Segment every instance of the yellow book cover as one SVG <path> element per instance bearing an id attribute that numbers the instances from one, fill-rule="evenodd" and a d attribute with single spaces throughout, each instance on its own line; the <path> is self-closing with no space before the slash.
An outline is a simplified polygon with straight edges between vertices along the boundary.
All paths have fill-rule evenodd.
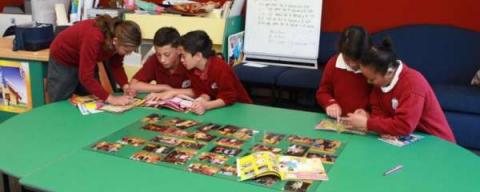
<path id="1" fill-rule="evenodd" d="M 269 152 L 255 152 L 253 154 L 237 159 L 237 171 L 240 181 L 259 177 L 267 175 L 273 175 L 278 177 L 282 180 L 328 180 L 328 177 L 321 161 L 319 158 L 311 158 L 288 156 L 282 156 Z"/>

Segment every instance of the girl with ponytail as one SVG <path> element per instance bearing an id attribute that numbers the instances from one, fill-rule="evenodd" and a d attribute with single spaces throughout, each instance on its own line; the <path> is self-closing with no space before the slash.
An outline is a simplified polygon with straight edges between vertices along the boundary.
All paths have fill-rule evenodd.
<path id="1" fill-rule="evenodd" d="M 362 57 L 360 64 L 360 68 L 363 74 L 366 78 L 374 87 L 370 96 L 371 113 L 369 116 L 364 110 L 358 110 L 353 113 L 348 114 L 348 117 L 344 119 L 347 125 L 357 129 L 372 131 L 386 137 L 395 136 L 403 136 L 408 135 L 415 131 L 420 131 L 428 133 L 454 143 L 455 139 L 437 99 L 430 85 L 420 72 L 408 67 L 405 63 L 398 59 L 393 49 L 392 41 L 387 38 L 379 45 L 371 47 Z"/>
<path id="2" fill-rule="evenodd" d="M 115 105 L 124 105 L 130 102 L 135 93 L 128 85 L 128 80 L 123 65 L 123 57 L 128 54 L 137 49 L 142 40 L 140 28 L 136 23 L 106 16 L 98 16 L 97 18 L 78 22 L 72 26 L 59 33 L 53 42 L 50 48 L 50 56 L 48 68 L 48 74 L 47 91 L 51 102 L 68 99 L 73 93 L 83 94 L 92 94 L 109 103 Z M 97 62 L 103 62 L 107 65 L 114 79 L 120 86 L 123 90 L 125 94 L 121 96 L 115 96 L 110 94 L 103 88 L 98 79 L 97 70 Z"/>

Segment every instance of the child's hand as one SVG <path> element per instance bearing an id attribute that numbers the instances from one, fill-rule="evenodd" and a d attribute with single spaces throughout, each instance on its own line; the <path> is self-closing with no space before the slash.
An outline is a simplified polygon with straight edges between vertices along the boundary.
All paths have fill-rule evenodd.
<path id="1" fill-rule="evenodd" d="M 206 111 L 207 110 L 206 107 L 205 101 L 202 99 L 196 99 L 193 103 L 191 108 L 189 109 L 193 112 L 199 115 L 203 115 Z"/>
<path id="2" fill-rule="evenodd" d="M 124 95 L 130 96 L 131 97 L 135 97 L 137 94 L 136 90 L 132 88 L 129 84 L 125 84 L 122 89 L 123 89 Z"/>
<path id="3" fill-rule="evenodd" d="M 366 131 L 367 129 L 367 123 L 368 117 L 362 114 L 349 113 L 348 115 L 347 113 L 347 117 L 342 118 L 342 120 L 347 126 L 349 128 L 357 129 L 362 131 Z"/>
<path id="4" fill-rule="evenodd" d="M 368 118 L 369 116 L 369 114 L 366 110 L 362 109 L 358 109 L 354 111 L 354 114 L 356 114 L 364 116 Z"/>
<path id="5" fill-rule="evenodd" d="M 156 101 L 161 100 L 161 93 L 149 93 L 145 98 L 145 100 L 150 101 Z"/>
<path id="6" fill-rule="evenodd" d="M 332 104 L 328 106 L 327 106 L 325 110 L 327 115 L 332 118 L 339 119 L 337 118 L 341 117 L 342 111 L 341 107 L 337 104 Z"/>
<path id="7" fill-rule="evenodd" d="M 109 95 L 106 101 L 108 103 L 112 105 L 127 105 L 131 103 L 132 101 L 131 97 L 126 95 L 118 96 Z"/>

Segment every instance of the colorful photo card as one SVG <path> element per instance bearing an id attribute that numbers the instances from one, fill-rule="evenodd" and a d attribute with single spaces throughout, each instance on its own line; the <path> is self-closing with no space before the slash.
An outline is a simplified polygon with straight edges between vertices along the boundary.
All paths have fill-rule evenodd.
<path id="1" fill-rule="evenodd" d="M 92 148 L 95 150 L 103 151 L 108 152 L 115 152 L 119 151 L 122 147 L 123 145 L 119 143 L 109 143 L 105 141 L 103 141 L 96 143 Z"/>
<path id="2" fill-rule="evenodd" d="M 275 145 L 279 143 L 279 142 L 286 136 L 282 134 L 268 133 L 264 135 L 263 143 L 266 144 Z"/>

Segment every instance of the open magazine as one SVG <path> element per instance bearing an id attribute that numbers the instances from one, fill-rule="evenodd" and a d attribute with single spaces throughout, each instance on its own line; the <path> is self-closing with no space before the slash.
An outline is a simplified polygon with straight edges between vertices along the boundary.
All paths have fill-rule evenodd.
<path id="1" fill-rule="evenodd" d="M 321 158 L 310 158 L 290 156 L 284 156 L 276 155 L 271 152 L 255 152 L 253 154 L 237 159 L 237 172 L 241 181 L 268 175 L 278 176 L 282 180 L 328 180 L 328 177 L 322 163 Z"/>
<path id="2" fill-rule="evenodd" d="M 391 136 L 383 135 L 380 137 L 378 139 L 384 142 L 395 146 L 402 147 L 409 144 L 413 143 L 419 140 L 423 139 L 423 136 L 418 135 L 414 134 L 409 134 L 411 135 L 401 136 Z"/>
<path id="3" fill-rule="evenodd" d="M 339 124 L 336 120 L 332 119 L 323 119 L 315 128 L 316 130 L 320 130 L 335 131 L 339 133 L 344 133 L 342 132 L 348 133 L 362 135 L 366 135 L 367 133 L 366 131 L 362 131 L 357 129 L 352 129 L 347 127 L 342 123 L 340 122 Z"/>
<path id="4" fill-rule="evenodd" d="M 151 100 L 147 100 L 143 105 L 143 106 L 148 107 L 152 107 L 157 108 L 164 107 L 169 108 L 175 111 L 184 112 L 189 111 L 193 103 L 194 99 L 184 95 L 181 96 L 177 96 L 166 100 L 157 100 L 159 101 Z"/>
<path id="5" fill-rule="evenodd" d="M 91 95 L 83 96 L 74 95 L 70 98 L 70 102 L 77 107 L 80 111 L 82 115 L 85 115 L 92 114 L 104 111 L 111 112 L 123 112 L 133 108 L 142 104 L 143 104 L 144 100 L 136 98 L 134 98 L 130 104 L 122 106 L 111 105 L 102 101 L 95 96 Z"/>

